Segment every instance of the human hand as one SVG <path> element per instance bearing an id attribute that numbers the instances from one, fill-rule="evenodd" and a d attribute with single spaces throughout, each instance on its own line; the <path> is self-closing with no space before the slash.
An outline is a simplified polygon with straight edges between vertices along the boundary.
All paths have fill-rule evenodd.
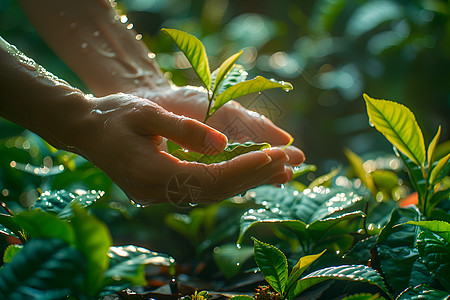
<path id="1" fill-rule="evenodd" d="M 245 142 L 250 140 L 254 142 L 266 142 L 275 146 L 284 146 L 290 142 L 291 136 L 286 132 L 275 125 L 267 118 L 255 112 L 246 109 L 235 101 L 230 101 L 217 110 L 212 117 L 208 119 L 207 124 L 218 130 L 228 136 L 228 138 L 234 142 Z M 208 101 L 206 93 L 203 88 L 189 86 L 179 87 L 170 87 L 169 85 L 151 89 L 147 88 L 139 88 L 129 91 L 133 94 L 154 101 L 169 111 L 180 115 L 184 115 L 200 121 L 204 119 L 208 105 Z M 296 147 L 291 146 L 286 149 L 289 153 L 289 164 L 294 165 L 298 165 L 305 161 L 304 153 Z"/>
<path id="2" fill-rule="evenodd" d="M 243 192 L 260 184 L 281 184 L 287 182 L 292 176 L 291 168 L 284 165 L 295 152 L 289 149 L 272 148 L 241 155 L 229 161 L 207 165 L 194 162 L 181 161 L 161 149 L 161 143 L 165 137 L 192 151 L 214 154 L 221 152 L 227 143 L 226 137 L 212 128 L 196 120 L 169 112 L 154 102 L 132 95 L 119 93 L 100 98 L 90 98 L 91 113 L 85 121 L 88 131 L 76 148 L 78 153 L 92 162 L 100 168 L 134 201 L 144 205 L 170 201 L 177 204 L 183 202 L 212 203 Z"/>

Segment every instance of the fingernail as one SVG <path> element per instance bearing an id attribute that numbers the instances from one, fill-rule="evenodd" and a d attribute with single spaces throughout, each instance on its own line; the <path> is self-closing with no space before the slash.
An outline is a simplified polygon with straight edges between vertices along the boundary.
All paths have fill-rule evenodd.
<path id="1" fill-rule="evenodd" d="M 205 148 L 215 153 L 219 153 L 226 147 L 227 141 L 226 136 L 224 139 L 224 136 L 218 132 L 213 130 L 209 130 L 205 138 L 204 142 Z"/>

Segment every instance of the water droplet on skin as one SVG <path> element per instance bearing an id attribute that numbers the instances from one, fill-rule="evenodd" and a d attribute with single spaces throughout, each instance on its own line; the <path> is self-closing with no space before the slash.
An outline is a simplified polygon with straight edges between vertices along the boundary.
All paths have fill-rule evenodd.
<path id="1" fill-rule="evenodd" d="M 149 52 L 148 55 L 148 57 L 152 59 L 156 57 L 155 53 L 151 52 Z"/>
<path id="2" fill-rule="evenodd" d="M 127 29 L 130 30 L 132 29 L 134 25 L 131 23 L 127 25 Z"/>
<path id="3" fill-rule="evenodd" d="M 127 16 L 125 15 L 121 15 L 120 18 L 121 23 L 126 23 L 128 20 Z"/>
<path id="4" fill-rule="evenodd" d="M 80 52 L 84 53 L 87 53 L 87 49 L 88 45 L 86 42 L 83 42 L 81 45 L 82 51 Z"/>
<path id="5" fill-rule="evenodd" d="M 93 36 L 98 37 L 100 34 L 100 32 L 98 31 L 94 31 L 93 34 Z"/>
<path id="6" fill-rule="evenodd" d="M 197 203 L 189 203 L 190 206 L 193 207 L 197 206 L 199 204 Z"/>
<path id="7" fill-rule="evenodd" d="M 141 40 L 142 38 L 142 34 L 137 34 L 135 38 L 137 39 L 135 40 Z"/>
<path id="8" fill-rule="evenodd" d="M 137 79 L 135 79 L 134 82 L 134 84 L 139 84 L 141 82 Z"/>

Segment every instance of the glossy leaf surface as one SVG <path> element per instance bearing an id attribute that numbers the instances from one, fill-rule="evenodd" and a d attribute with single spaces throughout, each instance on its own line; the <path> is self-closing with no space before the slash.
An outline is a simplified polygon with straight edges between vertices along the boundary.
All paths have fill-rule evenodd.
<path id="1" fill-rule="evenodd" d="M 194 36 L 182 31 L 174 29 L 169 29 L 163 28 L 162 32 L 169 36 L 176 44 L 186 57 L 191 64 L 194 70 L 204 85 L 208 90 L 211 88 L 211 80 L 209 64 L 205 48 L 199 39 Z"/>
<path id="2" fill-rule="evenodd" d="M 449 174 L 450 168 L 450 154 L 448 154 L 448 155 L 439 160 L 437 164 L 433 169 L 431 172 L 429 180 L 430 184 L 433 186 L 440 182 L 443 178 Z"/>
<path id="3" fill-rule="evenodd" d="M 214 79 L 214 85 L 212 89 L 213 91 L 213 97 L 218 93 L 220 85 L 229 72 L 231 71 L 235 64 L 237 60 L 243 52 L 243 50 L 240 50 L 239 52 L 233 55 L 223 62 L 220 67 L 216 70 L 218 72 L 217 73 Z"/>
<path id="4" fill-rule="evenodd" d="M 416 164 L 422 166 L 425 164 L 425 146 L 421 130 L 412 112 L 406 107 L 400 104 L 390 101 L 373 99 L 366 94 L 363 95 L 366 102 L 368 115 L 370 120 L 374 125 L 376 129 L 382 133 L 394 146 L 402 152 Z"/>
<path id="5" fill-rule="evenodd" d="M 450 293 L 434 289 L 424 285 L 420 285 L 415 287 L 411 287 L 401 293 L 396 299 L 397 300 L 420 300 L 424 299 L 429 300 L 447 300 L 449 296 L 450 298 Z"/>
<path id="6" fill-rule="evenodd" d="M 427 155 L 428 167 L 432 166 L 434 162 L 436 147 L 439 141 L 441 133 L 441 126 L 439 126 L 438 130 L 435 136 L 428 146 Z"/>
<path id="7" fill-rule="evenodd" d="M 431 231 L 437 234 L 443 238 L 446 242 L 450 243 L 450 223 L 442 221 L 411 221 L 404 223 L 407 224 L 416 225 Z"/>
<path id="8" fill-rule="evenodd" d="M 227 75 L 218 86 L 218 89 L 215 95 L 216 98 L 218 94 L 220 94 L 227 89 L 236 84 L 242 82 L 246 80 L 248 74 L 243 68 L 241 65 L 235 64 L 233 68 L 231 69 Z M 218 70 L 215 70 L 212 74 L 212 82 L 215 86 L 215 77 L 217 76 Z"/>
<path id="9" fill-rule="evenodd" d="M 305 256 L 301 257 L 297 263 L 293 268 L 288 278 L 287 287 L 288 289 L 297 281 L 307 268 L 319 258 L 326 250 L 325 250 L 318 254 Z"/>
<path id="10" fill-rule="evenodd" d="M 231 100 L 239 97 L 269 89 L 277 88 L 281 88 L 285 90 L 292 90 L 293 88 L 291 84 L 286 82 L 280 82 L 269 80 L 261 76 L 257 76 L 257 77 L 251 80 L 246 81 L 238 83 L 230 87 L 217 96 L 211 109 L 210 114 L 211 115 L 219 108 L 227 102 Z"/>

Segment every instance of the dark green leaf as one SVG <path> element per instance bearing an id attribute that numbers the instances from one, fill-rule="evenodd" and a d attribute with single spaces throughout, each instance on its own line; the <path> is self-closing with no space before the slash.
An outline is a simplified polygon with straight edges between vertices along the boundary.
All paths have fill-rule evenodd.
<path id="1" fill-rule="evenodd" d="M 248 142 L 244 143 L 232 143 L 227 145 L 223 152 L 216 155 L 212 155 L 202 154 L 190 151 L 185 152 L 183 149 L 178 149 L 171 153 L 174 156 L 182 160 L 203 163 L 208 164 L 217 163 L 230 160 L 235 157 L 240 155 L 254 151 L 259 151 L 270 147 L 270 145 L 266 143 L 259 143 Z"/>
<path id="2" fill-rule="evenodd" d="M 394 148 L 394 150 L 398 155 L 401 159 L 406 167 L 407 168 L 411 183 L 414 188 L 418 193 L 419 197 L 419 199 L 423 199 L 425 195 L 427 188 L 427 181 L 424 179 L 423 174 L 421 168 L 405 155 L 403 153 L 399 152 Z"/>
<path id="3" fill-rule="evenodd" d="M 81 282 L 84 269 L 84 260 L 81 254 L 74 248 L 68 245 L 60 239 L 33 239 L 27 243 L 24 247 L 13 259 L 0 270 L 0 298 L 11 300 L 34 299 L 61 299 L 66 298 L 69 293 L 76 291 Z"/>
<path id="4" fill-rule="evenodd" d="M 383 282 L 383 278 L 373 269 L 363 265 L 342 265 L 335 267 L 330 267 L 318 270 L 309 274 L 298 281 L 289 292 L 289 298 L 294 299 L 298 295 L 310 287 L 321 282 L 329 279 L 344 280 L 368 283 L 372 285 L 376 286 L 389 295 L 389 293 Z"/>
<path id="5" fill-rule="evenodd" d="M 202 43 L 194 36 L 179 30 L 171 29 L 167 29 L 163 28 L 162 32 L 169 36 L 176 44 L 186 57 L 191 64 L 194 70 L 204 85 L 208 90 L 211 88 L 211 81 L 209 64 L 205 49 Z"/>
<path id="6" fill-rule="evenodd" d="M 254 242 L 254 257 L 257 264 L 263 275 L 266 280 L 274 290 L 280 294 L 283 294 L 285 290 L 288 277 L 288 267 L 286 258 L 282 252 L 278 249 L 272 245 L 261 242 L 254 238 L 252 238 Z"/>
<path id="7" fill-rule="evenodd" d="M 22 245 L 12 244 L 6 248 L 3 258 L 3 263 L 9 263 L 12 259 L 23 247 Z"/>
<path id="8" fill-rule="evenodd" d="M 370 237 L 365 239 L 357 242 L 344 256 L 344 258 L 348 258 L 356 260 L 362 263 L 367 263 L 371 258 L 370 250 L 374 247 L 378 236 L 372 236 Z"/>
<path id="9" fill-rule="evenodd" d="M 230 87 L 217 96 L 211 109 L 210 114 L 211 115 L 219 108 L 227 102 L 231 100 L 239 97 L 269 89 L 277 88 L 281 88 L 285 90 L 292 90 L 293 88 L 291 84 L 283 81 L 279 82 L 270 80 L 260 76 L 250 80 L 238 83 Z"/>
<path id="10" fill-rule="evenodd" d="M 450 290 L 450 243 L 439 236 L 427 231 L 422 231 L 419 235 L 417 239 L 417 247 L 419 251 L 421 257 L 428 270 L 433 274 L 434 274 L 441 284 L 446 290 Z M 450 231 L 447 231 L 447 234 L 450 234 Z"/>
<path id="11" fill-rule="evenodd" d="M 447 188 L 449 189 L 439 191 L 433 194 L 427 203 L 427 214 L 428 216 L 430 211 L 431 212 L 436 205 L 439 204 L 440 201 L 445 199 L 449 199 L 450 195 L 450 188 Z"/>
<path id="12" fill-rule="evenodd" d="M 97 294 L 103 287 L 103 277 L 105 272 L 108 268 L 109 260 L 107 253 L 112 243 L 110 234 L 106 225 L 96 218 L 90 215 L 82 208 L 75 204 L 72 208 L 74 216 L 71 220 L 75 235 L 75 243 L 76 247 L 85 257 L 87 264 L 87 275 L 85 279 L 83 288 L 88 295 L 93 296 Z"/>
<path id="13" fill-rule="evenodd" d="M 0 214 L 0 224 L 3 226 L 0 226 L 0 230 L 4 232 L 5 232 L 5 234 L 14 236 L 18 238 L 24 243 L 26 242 L 26 239 L 21 226 L 18 224 L 14 217 L 8 215 L 2 214 Z"/>
<path id="14" fill-rule="evenodd" d="M 406 107 L 398 103 L 390 101 L 373 99 L 366 94 L 363 95 L 366 102 L 368 115 L 370 120 L 374 125 L 376 129 L 382 133 L 392 144 L 409 158 L 417 165 L 424 166 L 426 153 L 424 141 L 422 133 L 413 113 Z"/>
<path id="15" fill-rule="evenodd" d="M 450 293 L 449 293 L 431 288 L 425 285 L 421 285 L 414 287 L 410 287 L 401 293 L 396 299 L 397 300 L 425 300 L 423 299 L 430 300 L 446 300 L 450 297 Z"/>
<path id="16" fill-rule="evenodd" d="M 35 210 L 31 211 L 25 211 L 16 215 L 15 218 L 16 222 L 23 228 L 26 233 L 30 235 L 34 238 L 58 238 L 64 241 L 69 244 L 73 245 L 75 242 L 75 238 L 73 230 L 71 226 L 65 221 L 60 219 L 54 215 L 44 212 L 40 210 Z"/>

